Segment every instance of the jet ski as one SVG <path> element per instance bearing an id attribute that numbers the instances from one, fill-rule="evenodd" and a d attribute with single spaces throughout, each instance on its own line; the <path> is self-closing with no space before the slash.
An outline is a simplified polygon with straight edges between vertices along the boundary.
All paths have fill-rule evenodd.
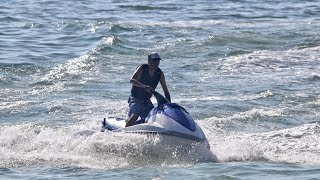
<path id="1" fill-rule="evenodd" d="M 102 131 L 108 130 L 116 132 L 119 131 L 123 131 L 127 133 L 134 133 L 157 134 L 166 135 L 191 140 L 197 142 L 207 142 L 207 138 L 200 127 L 185 109 L 179 105 L 175 103 L 170 102 L 158 92 L 154 91 L 153 95 L 157 100 L 157 106 L 150 111 L 145 120 L 145 123 L 138 123 L 142 121 L 138 121 L 133 125 L 128 127 L 124 127 L 126 123 L 124 118 L 108 117 L 104 118 L 102 122 Z"/>

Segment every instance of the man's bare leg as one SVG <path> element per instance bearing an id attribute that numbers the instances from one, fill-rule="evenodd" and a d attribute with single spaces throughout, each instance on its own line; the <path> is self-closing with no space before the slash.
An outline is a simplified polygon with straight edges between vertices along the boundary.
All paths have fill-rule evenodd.
<path id="1" fill-rule="evenodd" d="M 138 118 L 140 116 L 136 114 L 133 114 L 126 123 L 125 127 L 132 126 Z"/>

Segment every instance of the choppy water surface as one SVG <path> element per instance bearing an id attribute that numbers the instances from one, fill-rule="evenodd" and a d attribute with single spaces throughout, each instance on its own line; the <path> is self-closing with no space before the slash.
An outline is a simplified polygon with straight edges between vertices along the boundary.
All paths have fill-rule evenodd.
<path id="1" fill-rule="evenodd" d="M 319 66 L 320 48 L 320 4 L 317 0 L 301 1 L 263 1 L 251 0 L 185 1 L 171 0 L 158 2 L 140 1 L 63 1 L 15 1 L 1 2 L 0 13 L 0 172 L 2 179 L 66 178 L 83 179 L 93 178 L 98 179 L 186 179 L 211 178 L 232 179 L 316 179 L 320 177 L 320 126 L 319 122 L 320 98 L 320 70 Z M 205 132 L 211 147 L 211 151 L 190 149 L 184 152 L 170 144 L 170 140 L 157 136 L 117 134 L 100 132 L 100 120 L 107 114 L 125 117 L 127 112 L 127 100 L 130 90 L 129 80 L 137 65 L 146 62 L 147 53 L 158 51 L 162 55 L 161 67 L 165 74 L 173 101 L 185 107 Z"/>

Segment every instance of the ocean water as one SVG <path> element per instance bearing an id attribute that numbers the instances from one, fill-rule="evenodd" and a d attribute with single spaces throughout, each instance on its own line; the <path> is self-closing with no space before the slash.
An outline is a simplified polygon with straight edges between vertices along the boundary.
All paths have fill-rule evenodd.
<path id="1" fill-rule="evenodd" d="M 204 0 L 194 1 L 188 0 L 140 1 L 96 0 L 92 1 L 15 0 L 1 1 L 0 16 L 0 179 L 320 179 L 320 23 L 320 0 L 290 1 L 272 0 L 263 1 L 255 0 Z M 127 100 L 131 87 L 129 79 L 137 66 L 147 62 L 147 54 L 154 51 L 159 52 L 163 60 L 160 65 L 165 74 L 172 101 L 185 107 L 204 131 L 210 144 L 210 150 L 179 149 L 159 136 L 131 135 L 120 133 L 100 132 L 100 122 L 106 114 L 123 117 L 128 113 Z M 160 85 L 157 90 L 162 93 Z"/>

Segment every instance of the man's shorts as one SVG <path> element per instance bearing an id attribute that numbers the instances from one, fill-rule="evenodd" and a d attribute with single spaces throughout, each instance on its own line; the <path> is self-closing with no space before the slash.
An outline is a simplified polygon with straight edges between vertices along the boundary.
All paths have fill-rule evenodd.
<path id="1" fill-rule="evenodd" d="M 151 99 L 144 100 L 138 99 L 132 96 L 130 96 L 128 100 L 129 106 L 128 117 L 130 117 L 134 114 L 139 115 L 142 121 L 144 122 L 147 115 L 148 115 L 149 111 L 153 109 L 154 107 L 154 106 L 150 100 Z"/>

